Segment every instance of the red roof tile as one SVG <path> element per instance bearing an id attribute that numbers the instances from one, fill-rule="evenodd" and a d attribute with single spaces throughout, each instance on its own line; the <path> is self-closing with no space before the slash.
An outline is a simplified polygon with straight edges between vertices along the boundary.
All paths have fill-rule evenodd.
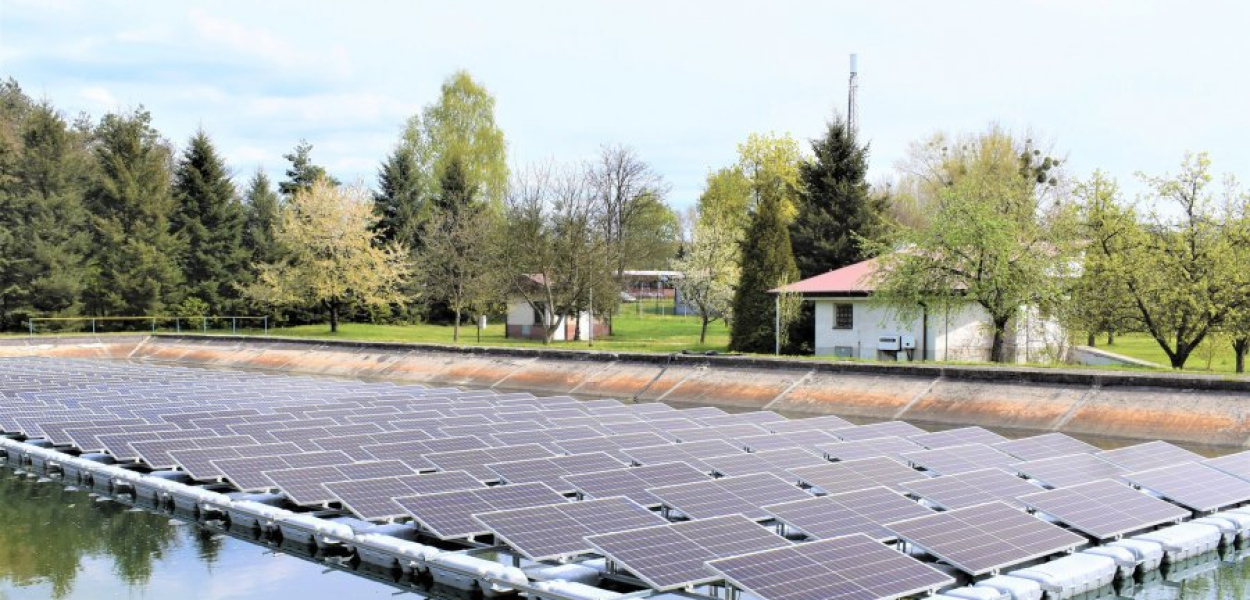
<path id="1" fill-rule="evenodd" d="M 828 294 L 864 295 L 875 291 L 875 285 L 872 280 L 877 270 L 877 259 L 870 259 L 865 261 L 857 263 L 769 291 L 773 293 Z"/>

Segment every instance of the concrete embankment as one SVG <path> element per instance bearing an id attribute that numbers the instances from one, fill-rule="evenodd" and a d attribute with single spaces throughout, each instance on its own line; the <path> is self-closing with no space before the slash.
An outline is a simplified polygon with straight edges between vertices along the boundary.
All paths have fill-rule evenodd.
<path id="1" fill-rule="evenodd" d="M 898 419 L 953 425 L 977 425 L 1026 431 L 1052 431 L 1133 439 L 1157 439 L 1231 447 L 1250 447 L 1250 380 L 1179 374 L 924 365 L 895 365 L 721 356 L 625 354 L 525 348 L 459 348 L 431 345 L 183 335 L 85 338 L 14 338 L 0 341 L 0 355 L 36 355 L 171 362 L 179 364 L 388 379 L 438 385 L 455 385 L 689 404 L 705 404 L 737 409 L 768 409 L 794 414 L 832 414 L 863 419 Z"/>

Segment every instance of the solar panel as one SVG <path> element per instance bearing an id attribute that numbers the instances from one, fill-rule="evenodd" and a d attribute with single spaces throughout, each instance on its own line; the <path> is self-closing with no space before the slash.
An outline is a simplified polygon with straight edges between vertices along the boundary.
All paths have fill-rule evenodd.
<path id="1" fill-rule="evenodd" d="M 497 433 L 490 436 L 500 445 L 511 445 L 523 443 L 538 443 L 555 452 L 563 452 L 558 443 L 562 440 L 573 440 L 601 436 L 600 432 L 588 426 L 574 426 L 570 427 L 555 427 L 542 430 L 514 433 Z"/>
<path id="2" fill-rule="evenodd" d="M 716 456 L 722 456 L 737 453 L 743 453 L 742 449 L 724 440 L 714 439 L 695 442 L 623 449 L 622 453 L 636 463 L 643 465 L 670 462 L 684 462 L 696 468 L 710 472 L 710 467 L 701 459 Z"/>
<path id="3" fill-rule="evenodd" d="M 499 539 L 530 560 L 543 560 L 574 556 L 593 550 L 583 538 L 593 535 L 641 528 L 664 523 L 662 518 L 643 507 L 625 498 L 615 497 L 594 500 L 475 514 L 474 518 L 484 525 Z"/>
<path id="4" fill-rule="evenodd" d="M 670 431 L 680 442 L 687 443 L 711 440 L 729 440 L 744 437 L 766 434 L 770 432 L 757 425 L 746 423 L 727 425 L 715 427 L 704 427 L 692 429 L 683 429 Z"/>
<path id="5" fill-rule="evenodd" d="M 899 485 L 910 493 L 945 509 L 955 509 L 969 507 L 999 500 L 1021 506 L 1023 505 L 1015 499 L 1021 495 L 1031 494 L 1040 491 L 1039 487 L 1031 484 L 1025 480 L 1002 470 L 992 468 L 906 482 Z"/>
<path id="6" fill-rule="evenodd" d="M 625 497 L 645 506 L 655 506 L 661 504 L 661 500 L 646 490 L 650 488 L 707 480 L 708 476 L 697 469 L 684 463 L 663 463 L 602 472 L 569 476 L 563 478 L 585 497 L 600 498 L 615 496 Z"/>
<path id="7" fill-rule="evenodd" d="M 1177 522 L 1192 515 L 1190 511 L 1135 490 L 1125 484 L 1109 480 L 1100 480 L 1070 487 L 1021 496 L 1020 501 L 1029 507 L 1065 523 L 1072 528 L 1100 540 L 1108 539 L 1169 522 Z"/>
<path id="8" fill-rule="evenodd" d="M 665 591 L 718 581 L 720 577 L 706 566 L 707 561 L 739 555 L 743 553 L 792 546 L 791 542 L 739 515 L 727 516 L 637 529 L 587 537 L 587 542 L 596 550 L 655 590 Z"/>
<path id="9" fill-rule="evenodd" d="M 991 445 L 1009 441 L 1009 439 L 978 426 L 971 426 L 912 436 L 908 439 L 929 449 L 933 449 L 977 443 Z"/>
<path id="10" fill-rule="evenodd" d="M 1162 441 L 1154 441 L 1145 443 L 1099 452 L 1098 457 L 1118 465 L 1130 471 L 1139 471 L 1172 465 L 1185 462 L 1196 462 L 1204 460 L 1202 456 Z"/>
<path id="11" fill-rule="evenodd" d="M 742 424 L 752 424 L 766 426 L 770 423 L 786 421 L 787 418 L 772 411 L 760 410 L 703 418 L 699 420 L 702 425 L 706 427 L 717 427 Z"/>
<path id="12" fill-rule="evenodd" d="M 544 483 L 562 492 L 572 492 L 576 490 L 562 478 L 566 476 L 627 468 L 625 464 L 602 452 L 580 454 L 489 464 L 488 468 L 497 474 L 500 480 L 510 484 L 525 483 Z"/>
<path id="13" fill-rule="evenodd" d="M 789 433 L 813 430 L 823 430 L 828 431 L 836 429 L 842 429 L 855 426 L 854 424 L 834 415 L 824 415 L 812 417 L 793 419 L 765 424 L 764 427 L 775 433 Z"/>
<path id="14" fill-rule="evenodd" d="M 881 486 L 903 492 L 900 483 L 914 480 L 925 475 L 905 465 L 885 457 L 873 457 L 811 467 L 791 468 L 790 473 L 802 484 L 829 494 L 834 494 Z"/>
<path id="15" fill-rule="evenodd" d="M 620 451 L 626 448 L 662 445 L 669 443 L 666 439 L 654 433 L 646 432 L 642 433 L 624 434 L 556 441 L 556 445 L 564 454 L 580 454 L 601 451 L 605 452 L 620 460 L 627 462 L 632 461 Z"/>
<path id="16" fill-rule="evenodd" d="M 430 453 L 424 457 L 442 470 L 463 470 L 483 481 L 493 481 L 498 479 L 497 475 L 485 465 L 510 460 L 523 460 L 555 456 L 552 452 L 536 444 L 522 444 L 520 445 L 492 447 L 478 449 Z"/>
<path id="17" fill-rule="evenodd" d="M 230 447 L 240 445 L 253 445 L 257 443 L 251 436 L 216 436 L 199 438 L 152 440 L 131 444 L 135 451 L 141 459 L 154 469 L 167 469 L 176 467 L 177 463 L 169 453 L 174 450 L 192 448 Z"/>
<path id="18" fill-rule="evenodd" d="M 802 449 L 809 452 L 819 454 L 821 451 L 814 449 L 817 445 L 838 443 L 839 439 L 827 432 L 818 430 L 808 430 L 788 433 L 775 433 L 737 438 L 732 441 L 753 452 L 782 449 Z"/>
<path id="19" fill-rule="evenodd" d="M 324 482 L 323 485 L 332 497 L 336 499 L 355 515 L 365 520 L 380 520 L 400 517 L 406 514 L 402 507 L 395 502 L 394 498 L 407 496 L 413 493 L 410 487 L 404 482 L 403 478 L 422 477 L 419 475 L 409 475 L 357 480 Z"/>
<path id="20" fill-rule="evenodd" d="M 300 449 L 296 445 L 289 443 L 272 443 L 224 448 L 217 448 L 172 450 L 170 454 L 182 469 L 191 477 L 198 480 L 223 477 L 222 473 L 211 461 L 219 459 L 254 457 L 299 453 Z"/>
<path id="21" fill-rule="evenodd" d="M 414 494 L 432 494 L 452 491 L 467 490 L 482 488 L 484 484 L 466 472 L 460 471 L 446 471 L 434 473 L 424 473 L 416 475 L 403 477 L 403 481 Z"/>
<path id="22" fill-rule="evenodd" d="M 947 563 L 972 576 L 977 576 L 1053 554 L 1074 549 L 1086 542 L 1085 538 L 1041 520 L 1001 502 L 995 502 L 887 524 L 886 528 L 908 542 L 920 547 Z"/>
<path id="23" fill-rule="evenodd" d="M 1082 453 L 1017 463 L 1011 465 L 1015 471 L 1040 482 L 1048 487 L 1059 488 L 1105 479 L 1116 479 L 1128 471 L 1123 468 L 1101 459 L 1091 453 Z"/>
<path id="24" fill-rule="evenodd" d="M 1125 474 L 1123 478 L 1134 484 L 1196 511 L 1209 512 L 1250 500 L 1250 483 L 1227 473 L 1196 462 L 1186 462 L 1170 466 Z"/>
<path id="25" fill-rule="evenodd" d="M 1250 481 L 1250 451 L 1244 451 L 1242 452 L 1205 460 L 1202 464 L 1217 469 L 1246 481 Z"/>
<path id="26" fill-rule="evenodd" d="M 779 449 L 759 452 L 744 453 L 740 452 L 731 455 L 706 458 L 702 462 L 710 467 L 713 472 L 721 476 L 732 476 L 759 473 L 770 473 L 786 479 L 790 478 L 789 469 L 830 464 L 819 456 L 795 449 Z"/>
<path id="27" fill-rule="evenodd" d="M 895 535 L 881 526 L 885 523 L 930 515 L 933 511 L 885 487 L 875 487 L 843 493 L 766 506 L 765 510 L 787 525 L 817 539 L 828 539 L 857 533 L 861 533 L 882 541 L 893 539 Z"/>
<path id="28" fill-rule="evenodd" d="M 876 542 L 861 534 L 848 536 L 708 562 L 708 567 L 722 574 L 726 581 L 762 600 L 813 600 L 836 599 L 859 600 L 890 600 L 932 591 L 955 582 L 953 578 L 917 560 Z"/>
<path id="29" fill-rule="evenodd" d="M 332 502 L 336 499 L 323 484 L 327 482 L 370 479 L 413 474 L 404 464 L 398 461 L 374 461 L 338 465 L 302 467 L 261 471 L 264 475 L 294 503 L 300 505 L 310 505 Z"/>
<path id="30" fill-rule="evenodd" d="M 923 447 L 902 437 L 894 436 L 881 437 L 816 446 L 817 451 L 822 452 L 828 460 L 843 461 L 875 457 L 884 457 L 902 459 L 901 453 L 922 450 Z"/>
<path id="31" fill-rule="evenodd" d="M 490 530 L 473 518 L 473 514 L 558 504 L 566 501 L 562 495 L 544 484 L 538 483 L 519 484 L 487 487 L 440 493 L 424 493 L 420 495 L 396 498 L 395 502 L 420 525 L 436 537 L 446 540 L 488 534 Z"/>
<path id="32" fill-rule="evenodd" d="M 936 449 L 903 453 L 902 457 L 914 466 L 942 475 L 949 475 L 988 468 L 1008 468 L 1015 459 L 984 444 L 970 444 Z"/>
<path id="33" fill-rule="evenodd" d="M 1062 433 L 1056 432 L 1012 440 L 992 445 L 995 449 L 1009 454 L 1023 461 L 1032 461 L 1076 454 L 1090 454 L 1098 452 L 1099 448 L 1076 439 Z"/>
<path id="34" fill-rule="evenodd" d="M 727 515 L 740 514 L 753 519 L 766 519 L 772 517 L 762 506 L 812 497 L 795 485 L 771 474 L 764 473 L 723 478 L 684 484 L 651 488 L 649 491 L 666 505 L 693 519 L 702 519 Z"/>
<path id="35" fill-rule="evenodd" d="M 902 421 L 887 421 L 865 425 L 855 426 L 832 431 L 838 437 L 847 441 L 855 441 L 889 436 L 908 437 L 929 433 L 924 430 Z"/>
<path id="36" fill-rule="evenodd" d="M 716 407 L 706 406 L 692 408 L 682 409 L 673 412 L 673 417 L 685 418 L 699 421 L 706 418 L 718 417 L 729 414 L 722 409 Z"/>

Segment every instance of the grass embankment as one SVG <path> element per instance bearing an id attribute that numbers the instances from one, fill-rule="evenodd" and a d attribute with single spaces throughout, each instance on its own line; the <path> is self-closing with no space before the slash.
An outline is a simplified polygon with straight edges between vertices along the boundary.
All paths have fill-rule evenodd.
<path id="1" fill-rule="evenodd" d="M 1171 364 L 1166 354 L 1152 337 L 1144 333 L 1129 333 L 1116 336 L 1114 344 L 1107 346 L 1105 335 L 1098 338 L 1096 348 L 1142 360 L 1153 362 L 1166 368 Z M 1235 374 L 1235 356 L 1230 343 L 1224 339 L 1216 342 L 1215 351 L 1208 366 L 1207 356 L 1201 347 L 1190 355 L 1185 367 L 1184 372 L 1228 374 Z M 1086 341 L 1081 337 L 1081 342 Z"/>

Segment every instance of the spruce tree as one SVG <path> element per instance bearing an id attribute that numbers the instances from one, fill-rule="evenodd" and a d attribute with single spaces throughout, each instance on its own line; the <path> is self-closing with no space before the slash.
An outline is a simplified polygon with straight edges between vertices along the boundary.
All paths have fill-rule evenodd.
<path id="1" fill-rule="evenodd" d="M 775 319 L 775 299 L 770 290 L 797 280 L 798 272 L 792 251 L 790 238 L 784 215 L 784 196 L 781 186 L 765 182 L 745 237 L 742 242 L 741 277 L 734 296 L 730 344 L 730 350 L 757 353 L 771 353 L 774 349 Z M 783 320 L 783 329 L 788 324 Z"/>
<path id="2" fill-rule="evenodd" d="M 272 188 L 268 176 L 259 169 L 249 182 L 245 197 L 245 226 L 243 234 L 243 245 L 249 253 L 252 265 L 271 263 L 277 260 L 279 251 L 275 238 L 275 231 L 279 219 L 281 205 L 279 196 Z"/>
<path id="3" fill-rule="evenodd" d="M 174 208 L 168 167 L 172 153 L 151 124 L 151 115 L 140 107 L 129 114 L 108 114 L 97 127 L 96 156 L 100 170 L 86 197 L 86 205 L 93 218 L 93 254 L 98 264 L 98 271 L 86 293 L 89 314 L 135 316 L 155 315 L 180 302 L 181 274 L 175 259 L 181 252 L 177 238 L 171 234 L 169 224 Z"/>
<path id="4" fill-rule="evenodd" d="M 876 239 L 883 233 L 887 203 L 886 197 L 872 195 L 866 180 L 868 148 L 860 145 L 844 120 L 838 118 L 828 124 L 825 136 L 811 141 L 814 159 L 801 164 L 799 171 L 801 186 L 797 201 L 797 216 L 790 226 L 792 247 L 800 278 L 808 278 L 861 261 L 868 257 L 861 238 Z M 814 351 L 814 306 L 805 302 L 789 328 L 787 353 L 809 354 Z"/>
<path id="5" fill-rule="evenodd" d="M 290 199 L 299 191 L 309 189 L 315 181 L 323 178 L 334 185 L 340 184 L 337 180 L 329 176 L 324 168 L 313 163 L 311 157 L 312 145 L 306 140 L 302 140 L 292 152 L 284 155 L 285 159 L 291 163 L 286 172 L 287 180 L 279 182 L 279 191 L 285 198 Z"/>
<path id="6" fill-rule="evenodd" d="M 248 254 L 243 244 L 244 213 L 223 161 L 218 155 L 209 137 L 202 129 L 192 137 L 176 168 L 174 179 L 174 195 L 178 205 L 171 218 L 172 230 L 184 244 L 180 262 L 186 284 L 186 296 L 201 299 L 212 314 L 219 315 L 237 312 L 241 286 L 246 283 Z"/>
<path id="7" fill-rule="evenodd" d="M 426 216 L 426 199 L 415 153 L 411 145 L 400 143 L 380 166 L 378 174 L 378 192 L 374 194 L 375 212 L 378 217 L 377 231 L 383 240 L 400 242 L 413 251 L 419 248 L 420 230 Z"/>

